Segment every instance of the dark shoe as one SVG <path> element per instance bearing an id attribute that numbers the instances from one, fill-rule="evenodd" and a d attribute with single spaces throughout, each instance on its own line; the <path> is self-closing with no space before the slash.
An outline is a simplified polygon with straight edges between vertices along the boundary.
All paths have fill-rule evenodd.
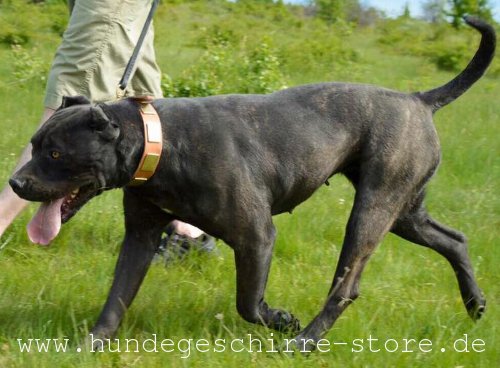
<path id="1" fill-rule="evenodd" d="M 165 263 L 169 263 L 175 260 L 179 260 L 186 256 L 189 252 L 212 253 L 216 251 L 216 247 L 215 238 L 206 234 L 203 234 L 197 238 L 193 238 L 176 233 L 172 226 L 168 226 L 165 230 L 165 234 L 163 235 L 157 250 L 157 257 L 161 257 Z"/>

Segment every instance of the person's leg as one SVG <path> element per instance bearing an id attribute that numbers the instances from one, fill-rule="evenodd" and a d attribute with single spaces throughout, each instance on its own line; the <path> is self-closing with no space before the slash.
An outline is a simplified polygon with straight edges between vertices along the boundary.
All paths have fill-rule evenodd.
<path id="1" fill-rule="evenodd" d="M 176 220 L 171 224 L 175 227 L 174 228 L 176 233 L 180 235 L 187 236 L 193 238 L 197 238 L 203 235 L 203 231 L 196 227 L 192 225 Z"/>
<path id="2" fill-rule="evenodd" d="M 0 194 L 0 236 L 2 236 L 5 231 L 13 221 L 26 206 L 29 202 L 20 198 L 14 193 L 9 185 L 7 185 Z M 17 165 L 13 171 L 13 174 L 24 165 L 31 157 L 31 144 L 28 144 L 21 155 Z M 43 125 L 48 118 L 53 114 L 55 110 L 49 108 L 45 108 L 39 126 Z"/>

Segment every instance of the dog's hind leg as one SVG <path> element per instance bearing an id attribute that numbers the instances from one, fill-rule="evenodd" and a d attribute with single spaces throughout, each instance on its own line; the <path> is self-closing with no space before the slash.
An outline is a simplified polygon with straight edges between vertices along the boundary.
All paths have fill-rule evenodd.
<path id="1" fill-rule="evenodd" d="M 260 324 L 279 331 L 297 333 L 300 329 L 299 321 L 291 314 L 282 310 L 270 308 L 264 300 L 264 295 L 269 271 L 276 232 L 270 215 L 257 216 L 253 223 L 247 227 L 248 230 L 238 229 L 240 234 L 235 242 L 229 244 L 234 248 L 237 277 L 237 309 L 240 315 L 248 322 Z"/>
<path id="2" fill-rule="evenodd" d="M 407 199 L 408 194 L 403 187 L 401 191 L 390 190 L 391 177 L 384 183 L 377 182 L 371 183 L 372 178 L 377 177 L 368 175 L 368 179 L 358 184 L 357 190 L 352 211 L 347 225 L 345 237 L 333 281 L 325 304 L 322 310 L 304 330 L 294 338 L 295 349 L 301 352 L 308 352 L 315 348 L 316 344 L 331 327 L 344 310 L 358 297 L 360 278 L 369 258 L 390 228 Z"/>
<path id="3" fill-rule="evenodd" d="M 107 300 L 95 326 L 92 330 L 93 338 L 88 339 L 95 342 L 93 348 L 99 349 L 103 344 L 101 340 L 113 336 L 119 326 L 124 314 L 132 302 L 140 286 L 154 256 L 156 248 L 160 241 L 162 229 L 172 220 L 170 216 L 145 200 L 137 197 L 125 190 L 124 203 L 126 232 L 115 270 L 113 282 Z"/>
<path id="4" fill-rule="evenodd" d="M 467 249 L 467 242 L 465 236 L 461 233 L 445 226 L 432 219 L 422 205 L 423 194 L 420 201 L 415 205 L 413 209 L 400 217 L 395 223 L 391 231 L 395 234 L 414 243 L 425 246 L 434 250 L 446 258 L 454 269 L 458 282 L 462 298 L 466 308 L 472 319 L 479 319 L 484 312 L 485 308 L 485 299 L 475 279 L 473 270 Z"/>

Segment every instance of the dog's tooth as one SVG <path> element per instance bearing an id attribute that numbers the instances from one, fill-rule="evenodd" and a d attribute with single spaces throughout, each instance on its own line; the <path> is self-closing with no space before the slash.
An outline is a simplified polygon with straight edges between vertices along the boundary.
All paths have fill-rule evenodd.
<path id="1" fill-rule="evenodd" d="M 77 195 L 79 192 L 79 188 L 75 189 L 70 193 L 70 200 L 75 199 Z"/>

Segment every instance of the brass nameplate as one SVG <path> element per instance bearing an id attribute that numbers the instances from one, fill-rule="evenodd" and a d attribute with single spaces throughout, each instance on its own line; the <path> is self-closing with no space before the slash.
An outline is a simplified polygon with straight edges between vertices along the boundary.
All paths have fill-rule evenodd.
<path id="1" fill-rule="evenodd" d="M 160 159 L 160 155 L 158 154 L 152 153 L 148 153 L 145 158 L 143 164 L 141 168 L 142 171 L 154 172 L 157 166 Z"/>

